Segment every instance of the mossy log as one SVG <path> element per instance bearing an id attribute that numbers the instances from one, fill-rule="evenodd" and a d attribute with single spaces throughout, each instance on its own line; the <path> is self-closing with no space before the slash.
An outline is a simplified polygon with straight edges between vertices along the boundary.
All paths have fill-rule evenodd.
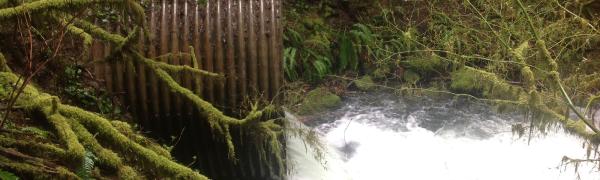
<path id="1" fill-rule="evenodd" d="M 143 177 L 140 173 L 136 172 L 131 166 L 137 167 L 138 170 L 149 168 L 144 171 L 154 171 L 159 176 L 189 179 L 208 179 L 208 178 L 185 166 L 176 163 L 168 156 L 160 155 L 166 151 L 164 150 L 157 151 L 139 144 L 120 132 L 116 127 L 111 124 L 111 121 L 101 116 L 76 107 L 62 104 L 57 97 L 39 91 L 32 85 L 27 85 L 22 93 L 17 99 L 15 104 L 28 110 L 42 112 L 46 118 L 54 128 L 65 147 L 66 161 L 78 163 L 84 158 L 85 150 L 93 152 L 99 158 L 100 164 L 108 166 L 117 173 L 120 178 L 129 179 L 139 179 Z M 0 96 L 3 100 L 9 98 L 13 85 L 17 83 L 18 79 L 17 75 L 10 72 L 0 72 Z M 125 165 L 121 156 L 126 156 L 131 154 L 142 161 L 131 165 Z M 29 173 L 33 174 L 40 173 L 36 170 L 28 171 L 27 166 L 19 166 L 21 167 L 12 169 L 21 173 Z M 99 143 L 99 139 L 104 140 L 103 143 L 115 149 L 109 149 Z M 98 138 L 94 137 L 91 132 L 98 134 Z"/>

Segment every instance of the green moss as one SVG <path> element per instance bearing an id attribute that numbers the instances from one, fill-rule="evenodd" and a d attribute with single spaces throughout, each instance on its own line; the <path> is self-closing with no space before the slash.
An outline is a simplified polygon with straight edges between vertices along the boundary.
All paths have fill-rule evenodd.
<path id="1" fill-rule="evenodd" d="M 10 68 L 8 66 L 7 61 L 3 54 L 1 52 L 0 55 L 0 71 L 6 72 L 10 71 Z"/>
<path id="2" fill-rule="evenodd" d="M 310 14 L 304 18 L 302 20 L 302 24 L 307 28 L 314 29 L 319 28 L 325 26 L 325 22 L 323 18 L 316 14 L 312 13 L 313 14 Z"/>
<path id="3" fill-rule="evenodd" d="M 330 92 L 324 88 L 318 88 L 311 91 L 307 94 L 305 98 L 302 102 L 299 108 L 298 113 L 301 115 L 308 115 L 324 111 L 333 108 L 338 107 L 341 103 L 341 98 L 338 96 Z"/>
<path id="4" fill-rule="evenodd" d="M 143 56 L 132 48 L 127 45 L 128 39 L 136 35 L 130 35 L 127 39 L 117 34 L 110 33 L 86 21 L 77 21 L 77 25 L 91 34 L 99 38 L 118 45 L 122 51 L 132 58 L 136 62 L 144 65 L 156 74 L 159 79 L 169 87 L 171 91 L 180 94 L 195 104 L 195 105 L 206 118 L 211 128 L 226 138 L 226 142 L 228 145 L 228 150 L 231 158 L 235 153 L 233 143 L 229 137 L 230 135 L 227 126 L 241 126 L 251 131 L 255 131 L 260 134 L 271 134 L 271 130 L 259 129 L 248 129 L 256 126 L 248 126 L 254 123 L 265 123 L 263 122 L 258 122 L 265 112 L 269 112 L 274 108 L 268 107 L 262 110 L 255 108 L 243 119 L 239 119 L 228 116 L 225 115 L 210 103 L 204 100 L 192 91 L 183 87 L 173 79 L 173 77 L 166 71 L 173 72 L 177 72 L 186 71 L 212 77 L 220 77 L 219 75 L 187 66 L 176 66 L 152 60 Z M 265 140 L 257 143 L 267 143 L 268 139 L 262 139 Z"/>
<path id="5" fill-rule="evenodd" d="M 141 145 L 148 148 L 149 149 L 160 155 L 169 159 L 173 159 L 169 151 L 160 145 L 145 137 L 133 131 L 132 127 L 127 123 L 122 121 L 111 121 L 112 125 L 120 132 L 132 140 Z"/>
<path id="6" fill-rule="evenodd" d="M 451 73 L 452 82 L 450 87 L 452 91 L 464 92 L 474 94 L 479 94 L 484 97 L 489 98 L 493 98 L 509 100 L 520 100 L 523 95 L 523 91 L 520 87 L 508 84 L 501 78 L 496 75 L 496 74 L 473 68 L 469 67 L 465 67 Z"/>
<path id="7" fill-rule="evenodd" d="M 114 128 L 110 122 L 103 118 L 97 115 L 75 107 L 66 105 L 60 105 L 59 111 L 69 117 L 77 120 L 87 128 L 96 131 L 98 135 L 110 142 L 119 149 L 120 152 L 126 154 L 133 154 L 148 165 L 160 173 L 164 173 L 170 177 L 189 179 L 208 179 L 208 178 L 189 168 L 174 162 L 169 159 L 158 154 L 151 150 L 150 150 L 131 140 Z"/>
<path id="8" fill-rule="evenodd" d="M 103 147 L 100 144 L 88 130 L 83 127 L 80 123 L 76 122 L 71 122 L 73 128 L 81 142 L 85 145 L 85 147 L 93 152 L 97 158 L 100 165 L 106 166 L 112 168 L 112 170 L 116 171 L 118 176 L 122 179 L 139 179 L 140 177 L 136 171 L 132 168 L 124 164 L 122 159 L 114 152 Z"/>
<path id="9" fill-rule="evenodd" d="M 7 137 L 0 135 L 0 145 L 3 147 L 9 147 L 16 148 L 21 151 L 44 157 L 49 157 L 55 159 L 67 159 L 67 153 L 62 149 L 54 145 L 45 143 L 30 141 L 17 140 L 13 138 Z"/>
<path id="10" fill-rule="evenodd" d="M 41 162 L 37 162 L 36 161 L 37 165 L 21 162 L 15 161 L 8 158 L 0 155 L 0 169 L 4 169 L 9 170 L 17 174 L 26 174 L 31 175 L 31 178 L 36 179 L 80 179 L 78 176 L 63 167 L 45 167 Z"/>
<path id="11" fill-rule="evenodd" d="M 585 123 L 582 121 L 566 121 L 565 126 L 565 128 L 571 131 L 576 132 L 585 132 L 587 131 L 587 127 Z"/>
<path id="12" fill-rule="evenodd" d="M 375 85 L 376 85 L 372 79 L 371 76 L 366 75 L 359 79 L 353 81 L 355 86 L 360 90 L 365 91 L 367 91 L 375 89 Z"/>
<path id="13" fill-rule="evenodd" d="M 391 68 L 389 66 L 385 65 L 378 67 L 372 72 L 373 78 L 378 79 L 384 79 L 388 77 L 391 73 Z"/>
<path id="14" fill-rule="evenodd" d="M 402 76 L 402 80 L 403 78 L 404 82 L 411 84 L 416 84 L 421 78 L 421 76 L 417 73 L 411 70 L 405 70 Z"/>
<path id="15" fill-rule="evenodd" d="M 85 150 L 83 146 L 79 142 L 76 136 L 66 118 L 63 116 L 54 112 L 52 107 L 44 107 L 40 109 L 46 116 L 49 122 L 53 125 L 56 130 L 57 134 L 66 145 L 67 151 L 66 149 L 67 155 L 72 162 L 81 162 L 85 154 Z"/>
<path id="16" fill-rule="evenodd" d="M 99 27 L 91 23 L 84 20 L 75 20 L 75 25 L 84 30 L 88 33 L 99 39 L 103 40 L 108 41 L 115 44 L 121 44 L 126 40 L 125 37 L 123 37 L 117 34 L 113 34 L 108 32 L 102 28 Z"/>
<path id="17" fill-rule="evenodd" d="M 421 74 L 425 74 L 437 72 L 445 70 L 449 63 L 445 61 L 440 57 L 436 54 L 432 53 L 427 53 L 425 54 L 421 54 L 410 56 L 406 59 L 408 60 L 402 62 L 403 65 L 408 69 L 413 70 L 413 71 Z"/>
<path id="18" fill-rule="evenodd" d="M 564 125 L 565 129 L 569 132 L 575 134 L 579 136 L 593 141 L 599 144 L 600 140 L 596 138 L 600 137 L 600 134 L 589 131 L 585 122 L 580 120 L 578 121 L 572 120 L 560 114 L 556 113 L 557 112 L 545 106 L 542 106 L 538 108 L 538 110 L 547 115 L 549 115 L 557 120 Z"/>
<path id="19" fill-rule="evenodd" d="M 65 144 L 67 149 L 66 153 L 69 159 L 73 162 L 79 162 L 83 157 L 85 153 L 85 150 L 78 140 L 66 118 L 56 112 L 56 106 L 57 98 L 43 93 L 39 93 L 34 87 L 27 85 L 24 89 L 21 95 L 16 101 L 16 105 L 24 106 L 28 109 L 37 110 L 41 111 L 46 117 L 50 123 L 55 129 L 60 140 Z M 11 86 L 6 86 L 18 81 L 18 77 L 12 73 L 6 72 L 0 72 L 0 82 L 3 88 L 9 87 Z M 7 98 L 8 94 L 4 93 L 0 93 L 3 99 Z M 7 89 L 5 89 L 0 91 L 1 92 L 11 92 Z"/>
<path id="20" fill-rule="evenodd" d="M 70 24 L 68 25 L 67 26 L 67 31 L 72 34 L 75 35 L 79 36 L 83 39 L 83 43 L 85 47 L 82 49 L 86 50 L 91 46 L 93 39 L 91 35 L 87 33 L 83 30 L 77 27 Z M 65 25 L 68 23 L 64 21 L 62 23 Z"/>
<path id="21" fill-rule="evenodd" d="M 27 107 L 27 109 L 41 111 L 55 128 L 58 135 L 66 146 L 66 155 L 69 160 L 74 163 L 81 162 L 85 154 L 85 150 L 78 140 L 80 139 L 101 158 L 101 161 L 107 165 L 118 168 L 119 174 L 130 179 L 136 179 L 135 171 L 131 168 L 124 166 L 115 154 L 101 147 L 98 142 L 95 142 L 93 136 L 86 129 L 92 130 L 113 146 L 117 148 L 120 154 L 131 155 L 147 164 L 152 170 L 167 177 L 190 179 L 207 179 L 206 177 L 185 166 L 178 164 L 170 159 L 160 155 L 149 149 L 131 140 L 114 128 L 108 120 L 97 115 L 75 107 L 63 105 L 54 97 L 38 91 L 32 85 L 27 85 L 21 95 L 17 100 L 16 105 Z M 0 79 L 1 87 L 16 82 L 18 78 L 14 74 L 5 72 L 0 72 Z M 79 125 L 81 122 L 85 127 Z"/>
<path id="22" fill-rule="evenodd" d="M 157 61 L 152 62 L 155 63 L 156 67 L 175 73 L 188 72 L 193 73 L 199 75 L 217 78 L 222 78 L 225 76 L 215 73 L 209 72 L 196 68 L 185 65 L 171 65 L 163 62 Z"/>
<path id="23" fill-rule="evenodd" d="M 0 19 L 5 19 L 15 17 L 15 16 L 27 13 L 38 13 L 46 11 L 52 9 L 67 9 L 77 7 L 85 7 L 92 4 L 107 3 L 112 3 L 123 2 L 118 0 L 37 0 L 39 1 L 34 1 L 22 4 L 18 6 L 14 7 L 0 9 Z"/>
<path id="24" fill-rule="evenodd" d="M 35 127 L 28 126 L 30 127 L 24 127 L 20 129 L 20 131 L 32 134 L 36 136 L 36 137 L 43 138 L 48 138 L 52 133 L 48 131 Z"/>

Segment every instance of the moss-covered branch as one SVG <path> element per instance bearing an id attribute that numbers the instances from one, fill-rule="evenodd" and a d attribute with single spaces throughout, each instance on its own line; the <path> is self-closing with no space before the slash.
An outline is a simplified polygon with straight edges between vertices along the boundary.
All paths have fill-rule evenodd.
<path id="1" fill-rule="evenodd" d="M 145 59 L 145 61 L 147 61 L 157 67 L 161 69 L 166 70 L 170 72 L 175 73 L 189 72 L 195 74 L 211 77 L 220 78 L 224 77 L 223 76 L 219 74 L 206 71 L 198 69 L 198 68 L 191 67 L 187 65 L 173 65 L 158 61 L 156 61 L 149 59 Z"/>
<path id="2" fill-rule="evenodd" d="M 125 45 L 133 38 L 130 37 L 135 37 L 137 32 L 133 32 L 126 38 L 120 35 L 111 33 L 84 20 L 77 20 L 76 24 L 97 38 L 116 44 L 120 48 L 116 48 L 124 55 L 131 56 L 133 60 L 148 67 L 154 74 L 170 88 L 170 90 L 179 94 L 193 102 L 198 110 L 205 115 L 211 127 L 224 136 L 228 145 L 229 155 L 233 159 L 235 152 L 234 147 L 229 134 L 229 126 L 240 126 L 248 128 L 254 128 L 254 130 L 269 136 L 273 135 L 272 130 L 256 127 L 249 124 L 260 124 L 266 122 L 259 122 L 260 118 L 264 115 L 274 111 L 274 107 L 269 106 L 259 111 L 256 106 L 242 119 L 238 119 L 233 117 L 228 116 L 208 102 L 204 100 L 192 91 L 181 86 L 168 72 L 189 72 L 210 77 L 223 77 L 220 75 L 198 69 L 195 60 L 195 56 L 191 56 L 194 60 L 194 67 L 176 65 L 172 65 L 150 59 L 143 56 L 134 47 Z M 272 143 L 279 143 L 276 138 L 271 137 L 265 142 Z"/>
<path id="3" fill-rule="evenodd" d="M 15 173 L 22 174 L 27 174 L 36 175 L 32 176 L 39 179 L 54 179 L 52 178 L 61 179 L 79 179 L 77 175 L 71 172 L 67 169 L 63 167 L 48 167 L 43 165 L 35 165 L 27 162 L 22 159 L 16 160 L 0 155 L 0 168 L 13 170 Z M 40 163 L 35 163 L 36 164 Z"/>
<path id="4" fill-rule="evenodd" d="M 100 164 L 111 168 L 116 171 L 118 176 L 122 179 L 137 179 L 141 176 L 133 168 L 129 166 L 124 164 L 123 160 L 114 152 L 103 147 L 100 144 L 88 130 L 79 123 L 74 121 L 71 123 L 74 130 L 76 132 L 79 139 L 86 147 L 87 149 L 91 150 L 95 154 L 98 159 Z"/>
<path id="5" fill-rule="evenodd" d="M 87 21 L 79 19 L 75 19 L 77 20 L 74 20 L 74 24 L 78 27 L 82 29 L 93 36 L 101 40 L 103 40 L 116 44 L 122 44 L 126 39 L 120 35 L 107 32 L 107 31 L 102 28 L 95 25 Z"/>
<path id="6" fill-rule="evenodd" d="M 133 131 L 131 126 L 127 123 L 122 121 L 112 121 L 111 124 L 121 133 L 126 136 L 130 139 L 139 144 L 147 148 L 164 157 L 169 159 L 173 159 L 169 151 L 168 151 L 159 145 L 146 138 L 139 134 Z"/>
<path id="7" fill-rule="evenodd" d="M 106 3 L 106 4 L 123 2 L 123 0 L 40 0 L 38 1 L 33 1 L 21 4 L 19 6 L 0 9 L 0 19 L 6 19 L 10 18 L 27 13 L 34 13 L 47 12 L 48 10 L 52 10 L 67 9 L 75 7 L 86 7 L 93 4 Z"/>
<path id="8" fill-rule="evenodd" d="M 600 130 L 581 113 L 575 106 L 570 97 L 566 91 L 563 85 L 560 77 L 560 73 L 558 71 L 558 63 L 550 53 L 549 49 L 547 47 L 546 42 L 542 39 L 537 30 L 530 16 L 521 0 L 516 0 L 520 8 L 523 12 L 528 20 L 530 32 L 534 37 L 536 41 L 536 45 L 539 50 L 543 56 L 549 66 L 549 73 L 550 77 L 558 87 L 561 94 L 563 98 L 566 102 L 568 107 L 595 133 L 600 133 Z"/>
<path id="9" fill-rule="evenodd" d="M 207 179 L 206 177 L 182 165 L 176 163 L 165 157 L 158 154 L 151 150 L 144 147 L 128 138 L 113 127 L 109 121 L 93 113 L 83 110 L 79 108 L 67 105 L 60 105 L 59 111 L 66 116 L 75 119 L 88 128 L 97 132 L 99 136 L 113 143 L 121 152 L 134 154 L 155 169 L 159 171 L 162 171 L 172 177 L 187 179 Z"/>
<path id="10" fill-rule="evenodd" d="M 52 158 L 57 159 L 67 159 L 66 151 L 58 147 L 51 144 L 35 142 L 18 140 L 8 137 L 1 135 L 0 138 L 0 146 L 4 147 L 8 147 L 15 148 L 22 151 L 39 156 L 43 156 Z"/>
<path id="11" fill-rule="evenodd" d="M 172 177 L 187 179 L 207 179 L 206 177 L 196 172 L 189 168 L 179 164 L 164 156 L 158 154 L 154 151 L 137 143 L 120 132 L 112 125 L 110 121 L 96 114 L 71 106 L 61 104 L 57 98 L 45 93 L 38 91 L 33 85 L 27 85 L 21 95 L 16 101 L 16 105 L 21 106 L 30 111 L 37 111 L 42 112 L 46 118 L 54 127 L 62 142 L 66 147 L 65 151 L 67 158 L 73 162 L 82 162 L 74 160 L 81 160 L 86 152 L 82 143 L 91 151 L 99 157 L 101 163 L 114 169 L 122 178 L 135 179 L 139 176 L 132 168 L 124 164 L 118 154 L 102 146 L 89 131 L 91 130 L 107 143 L 116 148 L 120 155 L 132 155 L 144 162 L 135 166 L 147 165 L 142 168 L 150 168 L 160 174 Z M 4 99 L 8 98 L 11 85 L 17 82 L 18 78 L 15 74 L 8 72 L 0 72 L 0 97 Z M 30 171 L 29 173 L 34 173 L 37 171 Z"/>

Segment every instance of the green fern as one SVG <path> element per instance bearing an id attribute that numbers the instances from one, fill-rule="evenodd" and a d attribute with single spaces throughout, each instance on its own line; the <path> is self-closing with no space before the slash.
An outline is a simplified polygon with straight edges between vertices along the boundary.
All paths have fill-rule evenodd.
<path id="1" fill-rule="evenodd" d="M 339 43 L 340 45 L 338 70 L 341 71 L 348 69 L 352 70 L 356 70 L 358 67 L 358 56 L 355 50 L 354 44 L 349 37 L 346 36 L 342 36 Z"/>
<path id="2" fill-rule="evenodd" d="M 76 173 L 81 179 L 91 179 L 92 172 L 95 166 L 95 162 L 97 159 L 95 155 L 91 152 L 90 151 L 86 151 L 84 158 L 82 161 L 82 163 Z"/>
<path id="3" fill-rule="evenodd" d="M 350 33 L 353 37 L 355 43 L 362 46 L 364 48 L 358 48 L 358 53 L 362 53 L 362 50 L 365 49 L 369 51 L 368 53 L 371 53 L 370 48 L 370 47 L 374 47 L 373 46 L 376 41 L 376 34 L 373 33 L 370 29 L 370 28 L 363 24 L 357 23 L 358 24 L 354 24 L 352 29 Z"/>
<path id="4" fill-rule="evenodd" d="M 10 172 L 6 171 L 0 169 L 0 179 L 3 180 L 19 180 L 19 177 L 14 174 Z"/>
<path id="5" fill-rule="evenodd" d="M 290 80 L 294 80 L 298 79 L 298 74 L 296 71 L 296 55 L 298 50 L 297 49 L 292 47 L 287 47 L 289 48 L 285 48 L 284 53 L 284 71 Z"/>

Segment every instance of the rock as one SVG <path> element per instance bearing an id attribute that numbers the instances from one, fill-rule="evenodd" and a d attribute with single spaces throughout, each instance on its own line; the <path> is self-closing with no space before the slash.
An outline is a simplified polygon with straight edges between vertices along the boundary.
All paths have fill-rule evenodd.
<path id="1" fill-rule="evenodd" d="M 371 76 L 366 75 L 359 79 L 353 81 L 354 85 L 360 90 L 363 91 L 367 91 L 372 90 L 375 88 L 375 84 L 371 77 Z"/>
<path id="2" fill-rule="evenodd" d="M 416 84 L 421 78 L 419 74 L 411 70 L 406 70 L 405 72 L 404 70 L 403 77 L 402 75 L 404 81 L 407 83 L 414 84 Z"/>
<path id="3" fill-rule="evenodd" d="M 317 113 L 340 106 L 341 104 L 341 98 L 331 92 L 325 88 L 318 88 L 309 92 L 303 100 L 298 110 L 298 115 L 309 115 Z"/>

